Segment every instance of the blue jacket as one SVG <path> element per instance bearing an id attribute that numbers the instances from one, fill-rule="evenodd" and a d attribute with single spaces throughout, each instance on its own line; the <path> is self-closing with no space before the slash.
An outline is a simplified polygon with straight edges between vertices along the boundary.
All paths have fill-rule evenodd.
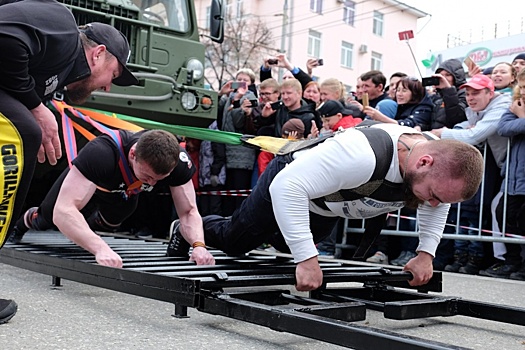
<path id="1" fill-rule="evenodd" d="M 519 118 L 509 110 L 510 111 L 505 112 L 499 121 L 497 131 L 499 135 L 511 138 L 511 144 L 509 166 L 509 170 L 507 175 L 508 183 L 508 194 L 513 195 L 525 195 L 525 118 Z M 504 182 L 501 189 L 504 190 Z"/>
<path id="2" fill-rule="evenodd" d="M 426 131 L 430 130 L 431 122 L 431 116 L 433 108 L 433 103 L 427 93 L 422 100 L 417 104 L 406 104 L 398 105 L 395 119 L 397 120 L 398 124 L 410 127 L 420 126 L 422 131 Z"/>

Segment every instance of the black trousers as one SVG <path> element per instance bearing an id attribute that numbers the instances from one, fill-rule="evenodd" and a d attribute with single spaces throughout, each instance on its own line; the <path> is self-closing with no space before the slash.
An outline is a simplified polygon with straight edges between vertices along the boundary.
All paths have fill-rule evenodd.
<path id="1" fill-rule="evenodd" d="M 20 216 L 32 179 L 42 138 L 41 130 L 30 111 L 16 99 L 0 89 L 0 171 L 2 175 L 0 182 L 1 189 L 0 208 L 0 248 L 4 244 L 14 226 L 15 220 Z"/>
<path id="2" fill-rule="evenodd" d="M 507 195 L 506 220 L 505 229 L 501 232 L 520 235 L 525 235 L 525 195 Z M 522 263 L 521 252 L 521 244 L 514 244 L 504 243 L 507 251 L 504 255 L 506 265 L 507 264 L 518 265 Z M 499 224 L 502 225 L 504 212 L 503 213 L 504 205 L 504 200 L 505 196 L 502 196 L 496 210 L 496 216 Z"/>
<path id="3" fill-rule="evenodd" d="M 237 255 L 249 252 L 264 243 L 269 243 L 278 250 L 284 252 L 290 252 L 280 231 L 273 212 L 269 187 L 274 177 L 283 169 L 287 162 L 283 157 L 276 157 L 270 163 L 259 179 L 251 194 L 242 203 L 240 207 L 233 213 L 232 217 L 227 219 L 216 215 L 207 216 L 203 218 L 205 238 L 206 244 L 219 249 L 230 255 Z M 317 243 L 330 234 L 340 217 L 326 217 L 309 212 L 310 226 L 314 241 Z"/>

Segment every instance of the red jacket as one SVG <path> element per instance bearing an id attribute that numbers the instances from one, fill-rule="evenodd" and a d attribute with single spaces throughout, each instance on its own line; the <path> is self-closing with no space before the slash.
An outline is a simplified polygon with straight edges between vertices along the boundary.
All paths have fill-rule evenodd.
<path id="1" fill-rule="evenodd" d="M 343 116 L 337 124 L 336 123 L 332 129 L 334 131 L 335 131 L 339 130 L 340 126 L 343 129 L 347 129 L 353 127 L 362 122 L 362 118 L 355 118 L 351 116 Z"/>

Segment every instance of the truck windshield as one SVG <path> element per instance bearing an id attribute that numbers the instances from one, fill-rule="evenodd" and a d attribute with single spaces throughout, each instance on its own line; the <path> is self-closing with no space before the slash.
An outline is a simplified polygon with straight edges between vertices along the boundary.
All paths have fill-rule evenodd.
<path id="1" fill-rule="evenodd" d="M 190 27 L 190 20 L 188 12 L 188 7 L 187 0 L 133 0 L 134 4 L 141 10 L 143 20 L 152 23 L 171 28 L 181 32 L 188 32 Z"/>

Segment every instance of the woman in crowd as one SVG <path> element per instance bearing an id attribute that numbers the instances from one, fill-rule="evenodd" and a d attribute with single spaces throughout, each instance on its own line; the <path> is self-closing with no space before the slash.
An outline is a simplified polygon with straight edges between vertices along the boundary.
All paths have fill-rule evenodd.
<path id="1" fill-rule="evenodd" d="M 310 82 L 306 84 L 304 90 L 303 94 L 303 98 L 307 101 L 314 103 L 316 108 L 318 107 L 321 101 L 320 87 L 318 82 L 316 81 L 310 81 Z"/>
<path id="2" fill-rule="evenodd" d="M 494 66 L 491 74 L 491 78 L 494 83 L 495 88 L 495 92 L 503 93 L 511 95 L 513 93 L 513 89 L 516 84 L 516 77 L 517 73 L 515 69 L 512 64 L 505 62 L 500 62 Z"/>
<path id="3" fill-rule="evenodd" d="M 433 110 L 433 104 L 421 82 L 417 78 L 405 77 L 400 80 L 396 87 L 396 101 L 398 105 L 397 111 L 394 120 L 387 116 L 377 109 L 368 106 L 364 108 L 363 112 L 374 120 L 386 123 L 396 123 L 407 126 L 417 128 L 422 131 L 430 130 L 432 108 Z"/>

